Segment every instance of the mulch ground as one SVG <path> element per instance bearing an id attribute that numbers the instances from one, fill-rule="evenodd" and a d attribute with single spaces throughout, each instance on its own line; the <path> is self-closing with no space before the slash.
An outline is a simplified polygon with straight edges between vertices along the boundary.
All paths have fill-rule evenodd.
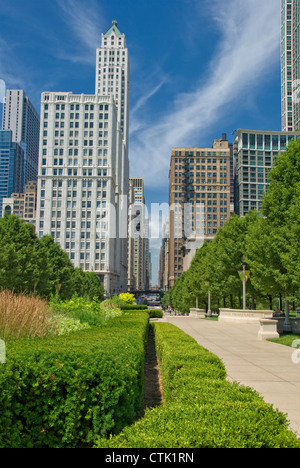
<path id="1" fill-rule="evenodd" d="M 159 369 L 159 364 L 156 353 L 155 347 L 155 343 L 153 331 L 150 329 L 149 333 L 149 337 L 146 350 L 145 368 L 144 373 L 145 377 L 144 392 L 144 402 L 142 410 L 143 414 L 147 407 L 150 408 L 158 406 L 163 403 L 163 394 Z"/>

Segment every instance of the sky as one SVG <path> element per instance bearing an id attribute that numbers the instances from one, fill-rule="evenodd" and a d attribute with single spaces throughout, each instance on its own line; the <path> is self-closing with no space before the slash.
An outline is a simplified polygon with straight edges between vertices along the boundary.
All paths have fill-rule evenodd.
<path id="1" fill-rule="evenodd" d="M 235 131 L 240 128 L 263 130 L 281 130 L 280 41 L 280 0 L 41 0 L 0 0 L 0 86 L 3 79 L 7 88 L 24 90 L 38 111 L 40 111 L 40 98 L 43 91 L 70 91 L 74 93 L 95 94 L 95 49 L 101 45 L 101 34 L 109 29 L 113 20 L 117 20 L 120 31 L 125 34 L 130 60 L 130 139 L 129 143 L 130 177 L 142 177 L 145 184 L 145 199 L 151 217 L 151 203 L 168 203 L 168 174 L 172 147 L 211 147 L 214 139 L 226 132 L 229 142 L 233 141 Z M 160 238 L 151 238 L 153 285 L 157 280 Z M 157 234 L 157 227 L 153 225 L 149 227 Z"/>

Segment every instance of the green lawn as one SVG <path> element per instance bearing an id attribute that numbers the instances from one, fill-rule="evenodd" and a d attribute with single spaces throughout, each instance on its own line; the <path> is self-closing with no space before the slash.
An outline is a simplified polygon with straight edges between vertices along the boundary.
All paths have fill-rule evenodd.
<path id="1" fill-rule="evenodd" d="M 272 339 L 267 340 L 270 341 L 287 346 L 292 347 L 293 342 L 296 340 L 300 340 L 300 335 L 292 334 L 285 334 L 287 335 L 282 335 L 278 338 Z"/>

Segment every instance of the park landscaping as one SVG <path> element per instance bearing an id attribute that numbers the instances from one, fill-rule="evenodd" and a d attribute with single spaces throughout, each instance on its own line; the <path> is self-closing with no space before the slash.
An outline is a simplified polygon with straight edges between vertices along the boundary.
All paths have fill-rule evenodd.
<path id="1" fill-rule="evenodd" d="M 288 428 L 286 417 L 270 405 L 266 404 L 258 394 L 251 389 L 227 381 L 224 367 L 221 361 L 214 355 L 200 346 L 190 337 L 173 325 L 166 323 L 153 323 L 157 351 L 162 377 L 164 404 L 158 407 L 148 409 L 144 417 L 131 426 L 123 429 L 120 434 L 108 438 L 98 437 L 96 448 L 247 448 L 300 448 L 300 442 Z"/>
<path id="2" fill-rule="evenodd" d="M 92 309 L 90 302 L 78 320 L 78 307 L 75 313 L 78 323 L 86 325 L 85 329 L 78 328 L 68 329 L 62 333 L 55 327 L 54 332 L 52 327 L 42 336 L 16 338 L 11 336 L 6 343 L 6 363 L 0 366 L 0 448 L 71 448 L 88 447 L 93 444 L 97 436 L 117 432 L 126 425 L 132 423 L 140 412 L 142 401 L 145 345 L 148 332 L 149 316 L 147 312 L 139 311 L 122 312 L 114 307 L 105 318 L 99 307 Z M 71 318 L 70 312 L 64 316 Z"/>
<path id="3" fill-rule="evenodd" d="M 61 301 L 55 297 L 47 304 L 39 299 L 23 296 L 17 298 L 5 292 L 7 301 L 20 299 L 23 306 L 27 300 L 44 310 L 45 322 L 50 324 L 49 328 L 24 327 L 19 335 L 13 332 L 18 327 L 8 327 L 8 319 L 3 311 L 4 297 L 0 311 L 0 330 L 11 330 L 6 336 L 6 363 L 0 365 L 0 448 L 131 448 L 270 447 L 300 447 L 300 442 L 288 428 L 286 417 L 266 403 L 251 389 L 227 382 L 225 369 L 220 359 L 197 344 L 193 339 L 171 324 L 155 321 L 150 323 L 154 336 L 162 383 L 162 393 L 161 404 L 142 411 L 145 376 L 145 353 L 149 327 L 149 311 L 141 309 L 129 310 L 117 299 L 110 301 L 85 300 L 81 298 Z M 67 326 L 62 319 L 69 319 L 73 325 Z M 53 317 L 60 317 L 53 327 Z M 20 320 L 20 312 L 15 312 Z"/>

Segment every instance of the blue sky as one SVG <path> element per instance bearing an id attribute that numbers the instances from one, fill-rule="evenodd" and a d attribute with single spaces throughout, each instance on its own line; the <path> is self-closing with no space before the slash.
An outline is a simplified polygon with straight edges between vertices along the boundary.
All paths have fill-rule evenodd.
<path id="1" fill-rule="evenodd" d="M 146 189 L 146 204 L 168 202 L 168 172 L 171 150 L 174 146 L 211 147 L 214 139 L 226 132 L 229 140 L 233 141 L 233 132 L 239 128 L 270 130 L 281 130 L 280 63 L 280 0 L 45 0 L 0 0 L 0 79 L 5 80 L 7 88 L 23 88 L 36 107 L 40 109 L 40 96 L 43 91 L 71 91 L 75 93 L 94 93 L 95 71 L 95 49 L 100 46 L 101 34 L 110 28 L 112 20 L 117 20 L 119 29 L 125 34 L 130 55 L 131 73 L 130 118 L 130 142 L 129 151 L 131 176 L 144 178 Z M 157 280 L 158 238 L 152 241 L 153 253 L 153 281 Z"/>

